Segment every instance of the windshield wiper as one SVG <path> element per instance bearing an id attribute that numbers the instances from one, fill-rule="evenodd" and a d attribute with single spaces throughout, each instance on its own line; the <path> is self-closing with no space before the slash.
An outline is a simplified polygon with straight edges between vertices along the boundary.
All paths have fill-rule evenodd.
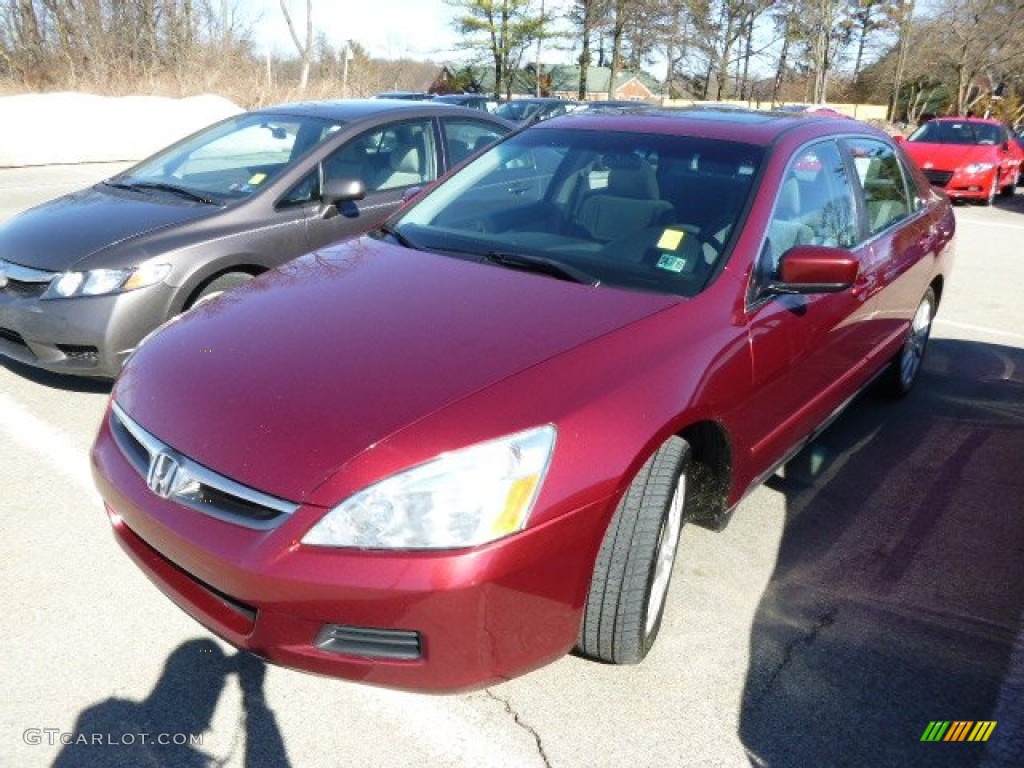
<path id="1" fill-rule="evenodd" d="M 547 275 L 560 279 L 585 285 L 596 286 L 600 284 L 600 280 L 584 271 L 563 262 L 544 257 L 525 254 L 493 251 L 483 255 L 483 261 L 514 269 L 533 272 Z"/>
<path id="2" fill-rule="evenodd" d="M 385 222 L 377 228 L 379 232 L 390 237 L 403 247 L 415 250 L 421 249 L 407 237 Z"/>
<path id="3" fill-rule="evenodd" d="M 107 181 L 106 184 L 113 187 L 132 190 L 144 190 L 149 189 L 165 191 L 196 202 L 214 205 L 219 205 L 219 202 L 208 197 L 203 196 L 185 188 L 170 184 L 159 182 L 117 182 Z"/>

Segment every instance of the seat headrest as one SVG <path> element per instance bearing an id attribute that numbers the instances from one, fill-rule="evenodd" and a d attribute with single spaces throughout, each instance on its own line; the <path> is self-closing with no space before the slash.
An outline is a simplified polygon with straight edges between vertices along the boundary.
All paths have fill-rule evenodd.
<path id="1" fill-rule="evenodd" d="M 624 154 L 620 155 L 605 155 L 604 160 L 605 166 L 609 169 L 608 182 L 608 192 L 612 195 L 623 197 L 642 199 L 657 199 L 659 195 L 658 185 L 654 169 L 642 158 L 634 154 Z"/>
<path id="2" fill-rule="evenodd" d="M 396 150 L 391 153 L 390 162 L 392 170 L 404 173 L 411 173 L 415 174 L 420 173 L 420 154 L 418 148 L 414 147 L 409 147 L 403 150 Z"/>

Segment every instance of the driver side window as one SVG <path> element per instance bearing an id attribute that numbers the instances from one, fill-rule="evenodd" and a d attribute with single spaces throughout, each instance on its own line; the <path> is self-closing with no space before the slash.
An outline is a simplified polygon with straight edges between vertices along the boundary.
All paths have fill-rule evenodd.
<path id="1" fill-rule="evenodd" d="M 790 163 L 783 177 L 768 230 L 759 271 L 768 280 L 777 279 L 780 260 L 786 252 L 796 245 L 810 244 L 844 248 L 854 247 L 859 240 L 854 191 L 838 146 L 834 141 L 825 141 L 800 150 Z"/>

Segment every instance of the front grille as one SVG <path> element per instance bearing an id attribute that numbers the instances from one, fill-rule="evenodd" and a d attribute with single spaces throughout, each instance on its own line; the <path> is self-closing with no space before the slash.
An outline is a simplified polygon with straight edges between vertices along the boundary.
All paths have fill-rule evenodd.
<path id="1" fill-rule="evenodd" d="M 0 294 L 18 298 L 38 298 L 43 294 L 54 277 L 55 273 L 26 267 L 6 261 L 0 260 L 0 290 Z"/>
<path id="2" fill-rule="evenodd" d="M 314 643 L 317 648 L 334 653 L 360 657 L 412 661 L 421 658 L 422 652 L 419 632 L 408 630 L 395 630 L 336 625 L 326 625 L 320 630 Z"/>
<path id="3" fill-rule="evenodd" d="M 253 529 L 266 530 L 279 525 L 298 509 L 298 505 L 248 487 L 215 472 L 177 452 L 134 422 L 115 402 L 112 406 L 110 421 L 112 432 L 121 451 L 155 494 L 212 517 Z"/>
<path id="4" fill-rule="evenodd" d="M 27 347 L 27 345 L 23 337 L 18 333 L 12 330 L 0 327 L 0 339 L 16 344 L 20 346 Z"/>
<path id="5" fill-rule="evenodd" d="M 953 171 L 944 171 L 930 169 L 924 170 L 924 174 L 930 183 L 931 184 L 938 187 L 945 187 L 950 181 L 953 175 Z"/>
<path id="6" fill-rule="evenodd" d="M 15 298 L 23 299 L 26 298 L 39 298 L 46 290 L 49 283 L 27 282 L 12 279 L 8 279 L 7 285 L 0 289 L 0 293 Z"/>

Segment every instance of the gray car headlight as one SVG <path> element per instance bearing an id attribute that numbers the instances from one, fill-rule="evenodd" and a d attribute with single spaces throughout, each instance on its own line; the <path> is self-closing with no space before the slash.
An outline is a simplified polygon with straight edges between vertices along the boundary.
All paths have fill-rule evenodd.
<path id="1" fill-rule="evenodd" d="M 168 264 L 147 264 L 138 267 L 119 269 L 99 269 L 80 272 L 71 271 L 58 274 L 51 281 L 47 289 L 41 298 L 46 299 L 69 298 L 83 296 L 98 296 L 129 291 L 149 286 L 162 281 L 169 273 L 172 267 Z"/>
<path id="2" fill-rule="evenodd" d="M 547 425 L 441 455 L 426 463 L 391 476 L 357 493 L 329 511 L 301 540 L 308 545 L 373 549 L 450 549 L 477 546 L 515 533 L 525 526 L 545 476 L 554 447 L 556 431 L 553 425 Z"/>

